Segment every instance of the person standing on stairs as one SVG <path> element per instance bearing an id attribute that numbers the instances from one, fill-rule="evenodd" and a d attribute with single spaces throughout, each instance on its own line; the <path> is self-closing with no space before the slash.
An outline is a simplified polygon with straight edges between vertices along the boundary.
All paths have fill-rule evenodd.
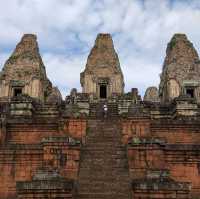
<path id="1" fill-rule="evenodd" d="M 103 117 L 106 118 L 107 118 L 107 113 L 108 109 L 107 104 L 104 104 L 103 107 Z"/>

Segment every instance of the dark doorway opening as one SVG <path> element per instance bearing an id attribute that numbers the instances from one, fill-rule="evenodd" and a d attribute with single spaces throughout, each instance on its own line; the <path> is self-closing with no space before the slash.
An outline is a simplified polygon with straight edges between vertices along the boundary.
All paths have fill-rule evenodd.
<path id="1" fill-rule="evenodd" d="M 106 99 L 107 97 L 107 89 L 106 85 L 100 85 L 100 98 L 102 99 Z"/>
<path id="2" fill-rule="evenodd" d="M 190 88 L 187 88 L 186 91 L 186 95 L 192 98 L 194 98 L 194 89 Z"/>
<path id="3" fill-rule="evenodd" d="M 22 95 L 22 88 L 15 88 L 14 91 L 14 96 L 18 96 Z"/>

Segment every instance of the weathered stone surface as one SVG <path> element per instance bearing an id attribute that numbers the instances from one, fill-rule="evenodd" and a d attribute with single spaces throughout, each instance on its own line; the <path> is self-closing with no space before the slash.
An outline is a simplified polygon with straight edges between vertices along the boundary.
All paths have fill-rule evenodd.
<path id="1" fill-rule="evenodd" d="M 110 97 L 113 95 L 119 95 L 123 93 L 124 85 L 123 75 L 120 66 L 119 60 L 116 51 L 115 53 L 113 42 L 110 34 L 99 34 L 96 39 L 95 44 L 90 53 L 87 62 L 86 67 L 83 73 L 81 73 L 81 83 L 83 90 L 84 93 L 88 93 L 92 95 L 93 97 L 100 98 L 100 87 L 101 85 L 105 85 L 107 94 L 106 98 Z"/>
<path id="2" fill-rule="evenodd" d="M 155 87 L 150 87 L 145 91 L 144 100 L 144 101 L 153 102 L 159 102 L 160 101 L 158 91 L 159 90 Z"/>
<path id="3" fill-rule="evenodd" d="M 177 97 L 181 94 L 192 94 L 187 92 L 187 89 L 193 89 L 193 98 L 194 96 L 199 103 L 200 97 L 199 93 L 200 79 L 200 61 L 198 55 L 191 42 L 187 39 L 186 35 L 182 34 L 175 34 L 172 38 L 167 47 L 166 53 L 166 57 L 164 62 L 159 91 L 161 98 L 162 102 L 170 102 L 173 98 Z"/>
<path id="4" fill-rule="evenodd" d="M 84 139 L 84 138 L 86 135 L 87 121 L 84 119 L 75 119 L 71 118 L 67 120 L 64 125 L 63 131 L 68 134 L 78 139 Z"/>
<path id="5" fill-rule="evenodd" d="M 173 114 L 173 118 L 180 117 L 178 118 L 183 117 L 191 116 L 189 117 L 195 117 L 199 114 L 198 111 L 198 106 L 196 102 L 195 104 L 195 99 L 190 97 L 186 95 L 180 95 L 179 97 L 175 98 L 174 103 L 173 101 L 174 105 Z"/>
<path id="6" fill-rule="evenodd" d="M 190 182 L 190 190 L 185 190 L 184 197 L 188 198 L 200 195 L 200 181 L 198 180 L 198 160 L 200 155 L 199 138 L 198 122 L 184 121 L 171 120 L 169 121 L 164 120 L 162 121 L 151 121 L 149 127 L 148 120 L 140 120 L 136 121 L 131 119 L 127 121 L 123 121 L 123 130 L 124 140 L 129 140 L 128 151 L 129 167 L 131 178 L 135 180 L 134 191 L 134 196 L 141 197 L 148 193 L 148 185 L 142 188 L 137 186 L 145 183 L 144 179 L 151 178 L 148 171 L 157 170 L 168 170 L 170 175 L 168 176 L 181 185 L 180 190 L 183 182 Z M 160 193 L 163 189 L 165 193 L 171 192 L 170 183 L 169 187 L 165 186 L 165 188 L 159 188 L 159 192 L 154 190 L 150 185 L 149 190 L 151 190 L 153 198 L 156 198 L 156 194 Z M 156 186 L 157 187 L 162 186 L 162 182 L 164 182 L 160 176 L 159 179 L 160 185 Z M 161 197 L 159 198 L 165 198 L 167 195 Z M 182 191 L 184 192 L 183 186 Z"/>
<path id="7" fill-rule="evenodd" d="M 51 103 L 60 104 L 62 101 L 62 96 L 58 88 L 57 87 L 53 87 L 51 92 L 47 98 L 47 100 L 45 100 L 49 103 Z"/>
<path id="8" fill-rule="evenodd" d="M 164 63 L 164 67 L 174 62 L 181 64 L 183 64 L 187 62 L 191 64 L 195 62 L 193 61 L 198 61 L 199 59 L 199 57 L 196 50 L 194 48 L 192 43 L 190 42 L 185 34 L 174 34 L 174 35 L 171 40 L 168 44 L 166 52 L 166 57 Z"/>
<path id="9" fill-rule="evenodd" d="M 61 199 L 67 198 L 71 199 L 73 198 L 73 194 L 74 184 L 73 180 L 68 180 L 64 178 L 55 170 L 50 170 L 43 168 L 44 169 L 39 169 L 33 177 L 33 181 L 19 182 L 16 183 L 17 193 L 18 198 L 24 199 L 29 198 L 63 198 Z"/>
<path id="10" fill-rule="evenodd" d="M 25 34 L 21 40 L 12 54 L 6 62 L 0 75 L 0 98 L 10 98 L 16 95 L 20 95 L 22 93 L 41 100 L 44 101 L 47 96 L 52 92 L 52 87 L 51 83 L 47 78 L 44 64 L 40 55 L 36 36 L 31 34 Z M 55 89 L 53 91 L 55 94 Z"/>
<path id="11" fill-rule="evenodd" d="M 189 183 L 183 182 L 185 183 L 181 183 L 174 181 L 175 180 L 169 178 L 157 179 L 151 179 L 146 178 L 142 179 L 135 180 L 132 182 L 133 190 L 133 197 L 134 199 L 147 198 L 157 198 L 161 199 L 172 198 L 177 198 L 186 199 L 190 198 L 190 187 Z"/>
<path id="12" fill-rule="evenodd" d="M 60 131 L 52 125 L 52 122 L 48 123 L 45 119 L 39 121 L 41 125 L 34 123 L 30 124 L 29 120 L 26 121 L 28 125 L 17 125 L 15 119 L 11 119 L 13 123 L 7 124 L 7 128 L 5 133 L 7 138 L 6 142 L 1 143 L 0 148 L 0 168 L 3 172 L 0 176 L 0 196 L 3 198 L 16 198 L 16 180 L 18 183 L 18 197 L 25 198 L 36 196 L 44 198 L 44 194 L 54 193 L 54 197 L 63 196 L 64 199 L 68 196 L 60 193 L 65 193 L 69 195 L 68 198 L 72 197 L 73 190 L 68 188 L 67 182 L 70 180 L 77 180 L 80 158 L 80 150 L 81 142 L 65 135 L 69 133 Z M 58 170 L 60 177 L 48 171 L 49 169 Z M 76 121 L 74 119 L 73 123 L 76 127 Z M 41 172 L 39 168 L 43 168 Z M 62 186 L 64 189 L 60 190 Z M 10 138 L 8 138 L 9 134 Z"/>

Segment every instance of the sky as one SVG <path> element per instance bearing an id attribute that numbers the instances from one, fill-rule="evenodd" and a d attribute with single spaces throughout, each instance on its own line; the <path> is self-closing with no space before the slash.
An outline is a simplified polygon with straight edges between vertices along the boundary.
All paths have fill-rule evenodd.
<path id="1" fill-rule="evenodd" d="M 72 88 L 76 88 L 81 92 L 80 79 L 80 72 L 84 70 L 88 55 L 94 44 L 95 39 L 98 33 L 109 33 L 112 35 L 115 47 L 118 54 L 125 81 L 125 91 L 129 92 L 131 88 L 138 88 L 140 94 L 143 95 L 147 87 L 159 85 L 161 71 L 167 45 L 174 33 L 184 33 L 192 41 L 199 54 L 200 44 L 200 0 L 7 0 L 5 1 L 1 0 L 0 13 L 0 70 L 11 54 L 17 44 L 25 33 L 32 33 L 37 35 L 41 54 L 46 67 L 47 75 L 54 85 L 58 87 L 64 97 L 68 94 Z"/>

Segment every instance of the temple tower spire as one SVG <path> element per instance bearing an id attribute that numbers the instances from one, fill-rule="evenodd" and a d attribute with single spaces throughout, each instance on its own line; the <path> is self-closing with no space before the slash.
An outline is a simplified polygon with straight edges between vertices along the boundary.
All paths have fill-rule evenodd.
<path id="1" fill-rule="evenodd" d="M 91 51 L 88 57 L 86 66 L 85 70 L 81 74 L 81 82 L 83 93 L 87 93 L 99 99 L 106 99 L 113 96 L 114 95 L 120 95 L 123 93 L 124 89 L 124 84 L 123 75 L 121 70 L 119 61 L 118 56 L 114 48 L 112 38 L 110 34 L 98 34 L 94 46 Z"/>

